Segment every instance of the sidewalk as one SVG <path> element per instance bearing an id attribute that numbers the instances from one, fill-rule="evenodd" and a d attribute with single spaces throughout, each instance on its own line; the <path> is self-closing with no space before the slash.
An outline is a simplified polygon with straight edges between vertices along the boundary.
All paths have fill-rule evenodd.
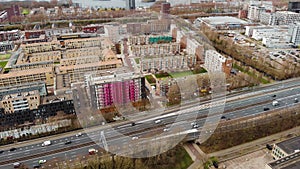
<path id="1" fill-rule="evenodd" d="M 186 150 L 194 162 L 191 166 L 188 167 L 188 169 L 203 169 L 203 161 L 204 163 L 207 159 L 207 155 L 199 148 L 199 146 L 194 143 L 188 143 L 184 145 L 185 150 Z"/>

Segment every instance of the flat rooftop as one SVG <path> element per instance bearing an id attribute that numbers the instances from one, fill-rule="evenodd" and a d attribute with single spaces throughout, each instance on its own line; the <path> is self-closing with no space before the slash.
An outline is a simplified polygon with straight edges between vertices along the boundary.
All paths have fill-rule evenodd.
<path id="1" fill-rule="evenodd" d="M 247 24 L 249 23 L 245 21 L 237 18 L 236 17 L 226 16 L 216 16 L 212 17 L 207 17 L 197 18 L 209 24 L 214 25 L 227 24 L 225 23 L 234 24 Z"/>
<path id="2" fill-rule="evenodd" d="M 267 164 L 273 169 L 299 169 L 300 167 L 300 152 L 298 152 L 293 154 L 292 154 L 288 156 L 282 158 L 275 161 L 273 161 Z"/>
<path id="3" fill-rule="evenodd" d="M 300 136 L 294 138 L 278 143 L 277 146 L 279 147 L 288 154 L 291 154 L 295 152 L 295 150 L 300 150 Z"/>

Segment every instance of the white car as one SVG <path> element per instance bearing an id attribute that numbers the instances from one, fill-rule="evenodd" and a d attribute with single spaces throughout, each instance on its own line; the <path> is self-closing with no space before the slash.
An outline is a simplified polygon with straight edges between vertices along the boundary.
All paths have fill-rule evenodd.
<path id="1" fill-rule="evenodd" d="M 39 164 L 43 164 L 47 162 L 47 160 L 39 160 L 38 162 Z"/>
<path id="2" fill-rule="evenodd" d="M 155 122 L 156 124 L 161 123 L 161 120 L 156 120 Z"/>
<path id="3" fill-rule="evenodd" d="M 170 130 L 169 128 L 164 128 L 163 131 L 166 132 Z"/>
<path id="4" fill-rule="evenodd" d="M 133 139 L 131 140 L 136 140 L 140 137 L 135 136 L 131 138 Z"/>
<path id="5" fill-rule="evenodd" d="M 82 136 L 82 135 L 81 131 L 80 133 L 78 133 L 74 136 L 78 137 Z"/>

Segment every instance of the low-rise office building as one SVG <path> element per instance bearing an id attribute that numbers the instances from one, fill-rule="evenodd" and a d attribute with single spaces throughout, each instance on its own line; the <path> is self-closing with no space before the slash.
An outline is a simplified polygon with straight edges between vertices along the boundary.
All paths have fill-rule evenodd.
<path id="1" fill-rule="evenodd" d="M 300 136 L 289 139 L 276 144 L 274 144 L 272 151 L 272 155 L 275 160 L 283 158 L 296 152 L 299 152 L 300 150 Z"/>

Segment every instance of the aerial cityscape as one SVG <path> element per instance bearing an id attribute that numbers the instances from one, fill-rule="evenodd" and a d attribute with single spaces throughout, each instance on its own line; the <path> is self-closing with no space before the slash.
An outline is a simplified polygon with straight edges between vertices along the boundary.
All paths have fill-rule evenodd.
<path id="1" fill-rule="evenodd" d="M 37 168 L 52 169 L 249 169 L 300 169 L 300 1 L 296 0 L 0 0 L 0 169 L 33 169 Z"/>

